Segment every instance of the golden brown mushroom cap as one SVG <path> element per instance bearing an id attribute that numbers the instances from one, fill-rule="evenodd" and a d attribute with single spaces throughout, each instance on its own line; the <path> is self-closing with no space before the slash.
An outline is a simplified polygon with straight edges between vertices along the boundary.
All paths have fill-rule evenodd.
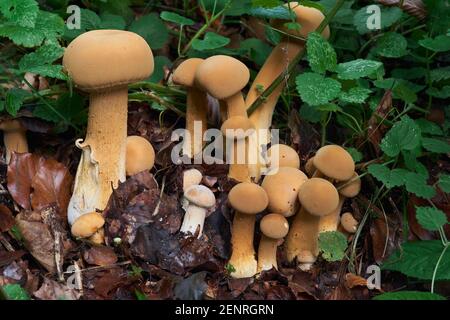
<path id="1" fill-rule="evenodd" d="M 300 187 L 299 193 L 298 194 L 299 200 L 304 209 L 313 215 L 320 216 L 326 215 L 332 211 L 338 206 L 339 200 L 339 196 L 337 191 L 334 185 L 328 181 L 324 179 L 320 178 L 311 178 L 303 183 Z"/>
<path id="2" fill-rule="evenodd" d="M 96 212 L 90 212 L 79 217 L 74 223 L 71 228 L 71 233 L 76 237 L 87 238 L 93 235 L 101 228 L 102 228 L 105 222 L 104 218 L 100 214 Z"/>
<path id="3" fill-rule="evenodd" d="M 0 130 L 7 131 L 24 131 L 26 130 L 22 125 L 20 121 L 16 119 L 6 119 L 8 120 L 0 121 Z"/>
<path id="4" fill-rule="evenodd" d="M 312 176 L 314 173 L 316 169 L 313 162 L 314 161 L 314 157 L 312 157 L 308 159 L 305 165 L 305 171 L 308 176 Z"/>
<path id="5" fill-rule="evenodd" d="M 353 176 L 349 179 L 351 182 L 348 181 L 340 183 L 341 186 L 345 186 L 343 188 L 339 188 L 339 184 L 338 186 L 339 190 L 338 190 L 340 194 L 344 196 L 349 198 L 354 197 L 360 192 L 361 188 L 361 181 L 356 172 L 354 172 Z M 353 181 L 350 180 L 356 179 Z"/>
<path id="6" fill-rule="evenodd" d="M 345 181 L 351 179 L 354 173 L 355 169 L 355 164 L 351 156 L 343 147 L 336 145 L 328 145 L 319 149 L 314 157 L 313 163 L 316 168 L 327 177 L 341 181 Z"/>
<path id="7" fill-rule="evenodd" d="M 222 124 L 221 129 L 222 133 L 228 138 L 243 139 L 251 134 L 251 129 L 254 129 L 254 125 L 247 117 L 241 116 L 234 116 L 229 118 Z"/>
<path id="8" fill-rule="evenodd" d="M 272 212 L 281 214 L 287 217 L 295 214 L 297 203 L 298 202 L 297 198 L 300 187 L 308 178 L 302 171 L 291 167 L 280 167 L 275 174 L 270 174 L 266 175 L 261 185 L 267 193 L 269 200 L 268 208 Z"/>
<path id="9" fill-rule="evenodd" d="M 195 82 L 195 74 L 198 67 L 204 60 L 200 58 L 191 58 L 182 62 L 176 69 L 173 74 L 172 81 L 176 84 L 182 85 L 188 87 L 193 87 Z"/>
<path id="10" fill-rule="evenodd" d="M 264 189 L 260 186 L 256 184 L 247 182 L 243 182 L 236 185 L 231 189 L 228 195 L 228 199 L 231 206 L 236 210 L 242 213 L 247 214 L 256 214 L 262 211 L 267 207 L 268 203 L 268 197 Z"/>
<path id="11" fill-rule="evenodd" d="M 66 49 L 63 59 L 63 64 L 65 69 L 77 87 L 85 91 L 93 91 L 116 86 L 124 85 L 145 79 L 152 74 L 154 67 L 154 63 L 152 51 L 146 41 L 140 36 L 133 32 L 117 30 L 94 30 L 82 34 L 72 41 Z"/>
<path id="12" fill-rule="evenodd" d="M 214 194 L 210 189 L 205 186 L 201 185 L 193 185 L 189 187 L 184 191 L 184 197 L 190 202 L 200 207 L 207 208 L 213 207 L 215 204 L 215 198 Z"/>
<path id="13" fill-rule="evenodd" d="M 287 234 L 289 230 L 289 226 L 288 222 L 285 217 L 279 214 L 275 213 L 265 215 L 260 222 L 260 229 L 263 234 L 268 237 L 274 239 L 280 239 L 284 238 Z"/>
<path id="14" fill-rule="evenodd" d="M 249 69 L 240 61 L 232 57 L 223 55 L 216 55 L 206 59 L 198 66 L 195 77 L 196 79 L 196 84 L 201 88 L 206 91 L 212 96 L 218 99 L 222 100 L 230 97 L 241 91 L 248 83 L 250 76 Z"/>
<path id="15" fill-rule="evenodd" d="M 287 145 L 283 144 L 277 144 L 270 147 L 267 152 L 267 156 L 269 160 L 269 166 L 284 167 L 290 167 L 294 168 L 299 169 L 300 165 L 300 159 L 298 153 L 294 149 Z M 278 159 L 271 159 L 277 155 Z"/>
<path id="16" fill-rule="evenodd" d="M 155 154 L 154 150 L 152 146 L 148 140 L 140 136 L 128 136 L 126 140 L 126 172 L 127 176 L 131 176 L 143 171 L 149 170 L 153 167 L 155 158 Z"/>

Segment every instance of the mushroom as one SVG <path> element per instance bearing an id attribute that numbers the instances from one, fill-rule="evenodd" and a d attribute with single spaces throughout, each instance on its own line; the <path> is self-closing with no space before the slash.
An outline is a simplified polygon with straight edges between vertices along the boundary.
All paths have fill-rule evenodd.
<path id="1" fill-rule="evenodd" d="M 343 229 L 347 232 L 351 234 L 354 234 L 356 231 L 358 226 L 358 222 L 353 216 L 351 212 L 347 212 L 343 214 L 341 218 L 341 225 Z"/>
<path id="2" fill-rule="evenodd" d="M 308 179 L 304 173 L 298 169 L 290 167 L 283 167 L 279 168 L 275 168 L 276 172 L 272 175 L 270 171 L 265 177 L 261 185 L 267 193 L 269 201 L 268 208 L 271 212 L 281 214 L 285 217 L 289 217 L 295 214 L 298 210 L 298 194 L 300 186 Z"/>
<path id="3" fill-rule="evenodd" d="M 315 173 L 312 175 L 315 177 L 326 177 L 332 180 L 342 181 L 346 181 L 352 178 L 354 174 L 355 168 L 355 164 L 351 156 L 343 147 L 336 145 L 328 145 L 320 148 L 316 153 L 313 159 L 313 164 L 316 169 Z"/>
<path id="4" fill-rule="evenodd" d="M 208 105 L 207 96 L 205 92 L 197 88 L 195 84 L 195 74 L 198 67 L 204 60 L 200 58 L 190 58 L 181 63 L 174 72 L 172 79 L 174 83 L 185 86 L 187 89 L 186 120 L 186 129 L 189 134 L 189 140 L 185 137 L 183 141 L 183 154 L 186 154 L 190 158 L 192 158 L 199 153 L 202 152 L 203 144 L 203 135 L 207 128 L 207 121 Z M 195 122 L 200 123 L 200 132 L 196 132 L 195 127 Z"/>
<path id="5" fill-rule="evenodd" d="M 154 66 L 152 51 L 145 40 L 137 34 L 128 31 L 110 30 L 96 30 L 84 33 L 73 40 L 66 49 L 63 59 L 63 66 L 77 88 L 89 93 L 90 100 L 87 130 L 85 140 L 80 139 L 76 141 L 76 145 L 82 152 L 75 179 L 74 190 L 68 206 L 68 220 L 71 225 L 84 214 L 104 209 L 112 192 L 119 182 L 125 181 L 125 175 L 127 124 L 128 84 L 148 78 L 152 74 Z"/>
<path id="6" fill-rule="evenodd" d="M 10 119 L 0 122 L 0 130 L 3 130 L 4 139 L 4 143 L 6 150 L 6 157 L 5 155 L 6 164 L 9 164 L 11 158 L 12 152 L 19 153 L 28 153 L 28 145 L 26 135 L 26 129 L 22 125 L 19 120 Z"/>
<path id="7" fill-rule="evenodd" d="M 338 192 L 333 184 L 327 180 L 320 178 L 311 178 L 303 183 L 300 188 L 298 195 L 299 200 L 301 204 L 301 208 L 293 220 L 286 241 L 286 251 L 288 260 L 292 261 L 296 258 L 299 263 L 302 270 L 309 270 L 317 258 L 319 252 L 318 247 L 319 226 L 320 218 L 328 214 L 338 206 L 339 198 Z"/>
<path id="8" fill-rule="evenodd" d="M 352 177 L 349 181 L 344 182 L 337 186 L 339 194 L 339 202 L 337 207 L 329 214 L 320 218 L 319 227 L 319 232 L 337 231 L 340 220 L 340 214 L 344 203 L 346 198 L 351 198 L 356 196 L 360 192 L 361 186 L 361 181 L 358 175 L 355 171 Z"/>
<path id="9" fill-rule="evenodd" d="M 316 169 L 313 162 L 314 161 L 314 157 L 312 157 L 308 159 L 305 165 L 305 170 L 306 174 L 310 177 L 312 177 L 316 170 Z"/>
<path id="10" fill-rule="evenodd" d="M 194 168 L 193 169 L 189 169 L 184 171 L 183 174 L 183 190 L 186 191 L 188 187 L 192 186 L 193 185 L 197 185 L 201 183 L 202 179 L 202 173 L 198 170 Z"/>
<path id="11" fill-rule="evenodd" d="M 260 222 L 260 229 L 262 234 L 258 250 L 258 272 L 265 270 L 269 270 L 273 268 L 278 269 L 277 260 L 277 248 L 280 242 L 287 234 L 289 230 L 289 226 L 288 222 L 285 217 L 279 214 L 275 213 L 271 213 L 263 217 Z"/>
<path id="12" fill-rule="evenodd" d="M 270 168 L 277 167 L 291 167 L 296 169 L 300 169 L 300 159 L 298 153 L 291 147 L 284 144 L 275 144 L 270 147 L 267 152 L 267 157 L 269 161 L 268 165 Z"/>
<path id="13" fill-rule="evenodd" d="M 231 206 L 235 211 L 233 222 L 231 243 L 232 245 L 232 254 L 229 263 L 234 268 L 230 275 L 234 278 L 244 278 L 254 276 L 257 272 L 257 262 L 255 258 L 255 252 L 253 243 L 255 222 L 255 215 L 265 209 L 268 204 L 268 197 L 263 188 L 256 184 L 247 182 L 243 182 L 236 185 L 231 189 L 228 195 L 228 199 Z"/>
<path id="14" fill-rule="evenodd" d="M 185 199 L 189 202 L 180 231 L 183 233 L 190 233 L 193 235 L 197 235 L 199 239 L 202 234 L 204 222 L 206 215 L 207 209 L 213 207 L 215 204 L 215 198 L 214 194 L 210 189 L 205 186 L 201 185 L 192 185 L 185 190 L 184 195 Z"/>
<path id="15" fill-rule="evenodd" d="M 143 137 L 139 136 L 128 136 L 126 140 L 126 175 L 131 176 L 136 174 L 140 172 L 149 170 L 153 167 L 155 159 L 155 153 L 153 148 L 151 144 L 148 140 Z"/>
<path id="16" fill-rule="evenodd" d="M 292 13 L 296 15 L 296 20 L 302 27 L 298 30 L 290 29 L 284 26 L 285 21 L 275 20 L 273 24 L 275 28 L 281 29 L 283 32 L 280 42 L 276 45 L 260 70 L 252 84 L 245 101 L 248 108 L 258 99 L 261 94 L 261 87 L 267 89 L 277 77 L 287 70 L 290 62 L 305 48 L 305 41 L 294 37 L 306 38 L 308 34 L 316 29 L 324 19 L 324 15 L 317 9 L 300 5 L 296 2 L 289 2 L 287 5 Z M 254 126 L 257 133 L 261 129 L 268 130 L 271 125 L 274 109 L 280 95 L 287 81 L 283 81 L 263 102 L 261 106 L 250 115 L 250 119 Z M 266 135 L 260 136 L 253 135 L 248 138 L 255 140 L 258 147 L 258 153 L 260 146 L 270 143 L 270 133 Z M 260 175 L 260 163 L 249 165 L 249 171 L 250 175 L 258 180 Z M 330 33 L 329 29 L 327 26 L 322 33 L 323 38 L 328 38 Z M 296 37 L 288 36 L 291 35 Z"/>
<path id="17" fill-rule="evenodd" d="M 206 59 L 198 67 L 195 76 L 197 85 L 218 100 L 223 100 L 227 106 L 227 119 L 222 125 L 221 129 L 226 138 L 233 141 L 233 146 L 230 169 L 229 170 L 229 176 L 238 181 L 249 181 L 245 146 L 246 140 L 246 136 L 250 134 L 248 130 L 253 129 L 253 125 L 248 118 L 245 103 L 241 91 L 248 83 L 250 75 L 249 69 L 240 61 L 232 57 L 221 55 L 216 55 Z M 244 161 L 238 161 L 239 152 L 244 152 Z M 238 141 L 234 142 L 235 138 Z"/>
<path id="18" fill-rule="evenodd" d="M 105 222 L 104 218 L 100 214 L 96 212 L 91 212 L 85 214 L 81 216 L 72 224 L 71 228 L 71 232 L 73 236 L 80 238 L 88 238 L 94 235 L 98 230 L 102 228 Z"/>

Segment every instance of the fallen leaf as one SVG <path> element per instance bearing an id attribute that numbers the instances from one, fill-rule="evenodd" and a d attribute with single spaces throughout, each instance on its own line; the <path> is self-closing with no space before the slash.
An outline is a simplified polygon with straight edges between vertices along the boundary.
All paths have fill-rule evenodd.
<path id="1" fill-rule="evenodd" d="M 22 250 L 17 250 L 19 251 L 11 251 L 13 252 L 5 251 L 0 251 L 0 267 L 7 265 L 16 260 L 22 257 L 26 252 Z"/>
<path id="2" fill-rule="evenodd" d="M 13 215 L 10 209 L 4 205 L 0 203 L 0 232 L 6 232 L 8 231 L 14 226 L 15 222 Z"/>
<path id="3" fill-rule="evenodd" d="M 78 300 L 80 297 L 80 293 L 74 289 L 69 288 L 66 284 L 60 283 L 45 277 L 40 289 L 33 293 L 35 297 L 41 300 Z"/>
<path id="4" fill-rule="evenodd" d="M 367 286 L 367 280 L 364 278 L 360 276 L 356 275 L 352 273 L 347 273 L 345 276 L 345 286 L 350 289 L 355 287 L 358 286 Z"/>
<path id="5" fill-rule="evenodd" d="M 113 249 L 113 248 L 105 246 L 94 246 L 84 252 L 83 257 L 86 262 L 92 265 L 96 265 L 101 266 L 111 265 L 117 262 L 118 258 Z"/>

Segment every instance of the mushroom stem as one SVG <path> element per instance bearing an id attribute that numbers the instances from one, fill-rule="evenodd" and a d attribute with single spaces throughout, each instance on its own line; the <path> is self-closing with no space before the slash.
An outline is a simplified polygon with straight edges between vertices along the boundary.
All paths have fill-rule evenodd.
<path id="1" fill-rule="evenodd" d="M 237 181 L 242 182 L 250 182 L 250 179 L 247 162 L 246 146 L 248 142 L 247 138 L 242 139 L 236 139 L 238 140 L 226 139 L 233 143 L 231 151 L 232 152 L 231 157 L 231 163 L 229 167 L 228 177 Z M 243 153 L 244 159 L 240 159 L 243 155 L 239 153 Z"/>
<path id="2" fill-rule="evenodd" d="M 265 270 L 269 270 L 273 268 L 278 269 L 276 256 L 277 254 L 277 250 L 278 244 L 280 240 L 278 239 L 273 239 L 266 236 L 262 234 L 259 245 L 258 252 L 258 264 L 257 268 L 259 273 L 260 272 Z"/>
<path id="3" fill-rule="evenodd" d="M 339 225 L 340 221 L 340 214 L 346 197 L 339 195 L 339 203 L 336 209 L 331 212 L 330 214 L 320 217 L 319 226 L 319 232 L 325 232 L 336 231 Z"/>
<path id="4" fill-rule="evenodd" d="M 86 137 L 84 141 L 76 140 L 76 146 L 83 150 L 75 179 L 74 191 L 69 203 L 68 212 L 69 223 L 73 224 L 79 217 L 86 213 L 104 209 L 106 206 L 113 189 L 117 187 L 119 181 L 125 181 L 125 162 L 127 127 L 127 107 L 128 91 L 127 86 L 121 86 L 107 91 L 91 92 L 90 97 L 89 116 Z"/>
<path id="5" fill-rule="evenodd" d="M 253 240 L 255 224 L 255 215 L 248 215 L 236 211 L 233 221 L 231 244 L 232 244 L 232 255 L 229 261 L 236 271 L 231 274 L 234 278 L 242 278 L 251 277 L 255 275 L 257 271 L 257 262 L 255 258 L 255 253 L 253 244 Z"/>
<path id="6" fill-rule="evenodd" d="M 198 238 L 200 238 L 202 234 L 204 222 L 206 214 L 206 209 L 195 205 L 190 203 L 186 211 L 182 225 L 180 229 L 181 233 L 190 233 L 195 236 L 196 232 L 199 227 Z"/>
<path id="7" fill-rule="evenodd" d="M 187 140 L 183 147 L 183 153 L 191 158 L 202 151 L 204 143 L 203 140 L 203 135 L 207 128 L 207 123 L 208 103 L 206 93 L 201 91 L 194 87 L 189 87 L 187 93 L 186 120 L 186 128 L 191 136 L 190 143 L 190 148 L 188 145 Z M 196 135 L 195 126 L 195 122 L 200 122 L 201 126 L 201 130 Z"/>
<path id="8" fill-rule="evenodd" d="M 6 150 L 6 164 L 9 164 L 11 157 L 13 152 L 18 153 L 28 153 L 28 145 L 26 137 L 26 133 L 25 130 L 20 129 L 16 130 L 10 130 L 12 131 L 4 130 L 4 143 Z"/>
<path id="9" fill-rule="evenodd" d="M 234 95 L 226 99 L 226 103 L 228 108 L 227 111 L 228 118 L 235 116 L 242 116 L 247 117 L 246 106 L 244 99 L 240 91 Z"/>

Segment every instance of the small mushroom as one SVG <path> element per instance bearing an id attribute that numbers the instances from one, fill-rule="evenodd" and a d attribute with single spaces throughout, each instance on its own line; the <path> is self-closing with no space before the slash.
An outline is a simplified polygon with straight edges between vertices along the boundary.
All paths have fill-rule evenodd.
<path id="1" fill-rule="evenodd" d="M 139 136 L 128 136 L 126 140 L 126 175 L 131 176 L 136 174 L 140 172 L 149 170 L 153 167 L 155 159 L 155 153 L 153 148 L 151 144 L 148 140 L 143 137 Z"/>
<path id="2" fill-rule="evenodd" d="M 260 222 L 260 229 L 262 234 L 258 250 L 258 272 L 265 270 L 269 270 L 273 268 L 278 269 L 277 258 L 277 248 L 280 242 L 287 234 L 289 230 L 289 226 L 288 222 L 285 217 L 279 214 L 275 213 L 271 213 L 263 217 Z"/>
<path id="3" fill-rule="evenodd" d="M 291 227 L 286 240 L 286 251 L 288 260 L 292 262 L 295 258 L 300 263 L 301 270 L 309 270 L 312 265 L 315 261 L 318 255 L 318 242 L 320 217 L 327 215 L 331 212 L 338 206 L 339 198 L 338 192 L 333 184 L 326 180 L 321 178 L 311 178 L 303 183 L 300 188 L 298 195 L 301 205 L 301 209 L 294 218 L 292 222 Z"/>
<path id="4" fill-rule="evenodd" d="M 185 86 L 187 90 L 186 115 L 186 129 L 190 135 L 190 139 L 184 139 L 183 144 L 183 154 L 187 154 L 190 159 L 201 152 L 203 147 L 203 135 L 207 128 L 207 123 L 208 105 L 207 96 L 205 92 L 197 88 L 195 84 L 195 74 L 198 67 L 204 60 L 200 58 L 191 58 L 182 62 L 174 71 L 172 79 L 174 83 Z M 200 123 L 200 132 L 195 132 L 195 122 Z"/>
<path id="5" fill-rule="evenodd" d="M 214 194 L 210 189 L 205 186 L 201 185 L 193 185 L 185 189 L 184 196 L 189 203 L 188 205 L 180 231 L 183 233 L 190 233 L 193 235 L 197 235 L 199 239 L 202 234 L 204 222 L 206 215 L 207 210 L 215 205 L 215 198 Z"/>
<path id="6" fill-rule="evenodd" d="M 351 212 L 345 212 L 341 217 L 341 225 L 343 229 L 347 232 L 351 234 L 354 234 L 356 231 L 358 226 L 358 222 L 353 216 Z"/>
<path id="7" fill-rule="evenodd" d="M 298 193 L 301 186 L 308 179 L 304 173 L 298 169 L 290 167 L 282 167 L 280 168 L 276 168 L 276 173 L 272 174 L 270 172 L 265 176 L 261 185 L 267 193 L 269 200 L 268 208 L 271 212 L 281 214 L 285 217 L 293 216 L 298 210 Z"/>
<path id="8" fill-rule="evenodd" d="M 84 214 L 73 223 L 71 227 L 71 232 L 73 236 L 80 238 L 88 238 L 94 235 L 98 230 L 102 228 L 105 222 L 104 218 L 100 214 L 96 212 L 89 212 L 91 213 Z"/>
<path id="9" fill-rule="evenodd" d="M 19 153 L 28 153 L 28 145 L 26 135 L 26 129 L 22 125 L 19 120 L 10 119 L 0 122 L 0 130 L 3 130 L 4 139 L 4 143 L 6 150 L 6 157 L 5 155 L 6 164 L 9 164 L 11 158 L 12 152 Z"/>
<path id="10" fill-rule="evenodd" d="M 203 177 L 202 173 L 198 170 L 194 168 L 193 169 L 189 169 L 184 171 L 183 174 L 183 190 L 186 191 L 190 186 L 195 185 L 199 185 L 201 182 Z"/>
<path id="11" fill-rule="evenodd" d="M 277 144 L 272 146 L 268 149 L 267 154 L 268 164 L 270 168 L 279 167 L 291 167 L 296 169 L 300 169 L 300 159 L 298 153 L 291 147 L 284 144 Z"/>
<path id="12" fill-rule="evenodd" d="M 328 145 L 320 148 L 316 153 L 314 157 L 313 163 L 316 170 L 313 176 L 316 177 L 324 177 L 328 178 L 332 180 L 342 181 L 346 181 L 352 178 L 355 170 L 355 164 L 351 156 L 343 147 L 336 145 Z"/>
<path id="13" fill-rule="evenodd" d="M 244 182 L 236 185 L 231 189 L 228 195 L 228 199 L 231 206 L 235 211 L 233 222 L 231 243 L 232 245 L 232 254 L 228 264 L 233 265 L 234 271 L 230 274 L 234 278 L 244 278 L 254 276 L 257 272 L 257 262 L 255 258 L 255 253 L 253 241 L 254 237 L 255 215 L 265 209 L 268 204 L 268 197 L 263 188 L 256 184 Z"/>
<path id="14" fill-rule="evenodd" d="M 314 157 L 312 157 L 308 159 L 305 165 L 305 170 L 306 174 L 310 177 L 312 177 L 316 170 L 316 169 L 313 162 L 314 161 Z"/>

